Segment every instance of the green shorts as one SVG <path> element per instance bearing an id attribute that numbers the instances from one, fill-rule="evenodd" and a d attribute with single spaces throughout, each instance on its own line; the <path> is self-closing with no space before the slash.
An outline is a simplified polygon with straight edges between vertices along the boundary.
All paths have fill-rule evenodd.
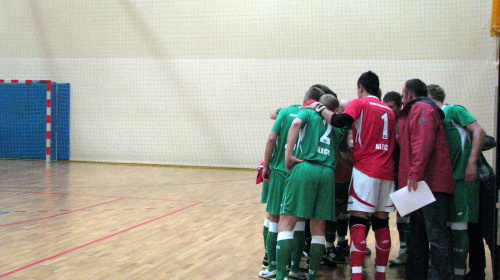
<path id="1" fill-rule="evenodd" d="M 268 191 L 269 183 L 268 183 L 264 181 L 262 183 L 261 199 L 261 203 L 267 203 L 268 197 Z"/>
<path id="2" fill-rule="evenodd" d="M 334 203 L 335 195 L 334 169 L 332 168 L 304 161 L 293 166 L 289 173 L 285 183 L 285 187 L 280 214 L 287 214 L 308 219 L 313 218 L 323 220 L 334 220 L 335 214 L 335 207 Z"/>
<path id="3" fill-rule="evenodd" d="M 284 188 L 286 179 L 287 173 L 280 171 L 272 171 L 270 176 L 268 192 L 268 197 L 267 201 L 266 212 L 272 215 L 280 215 L 280 206 L 282 201 Z"/>
<path id="4" fill-rule="evenodd" d="M 452 208 L 451 215 L 451 222 L 469 222 L 478 223 L 479 194 L 479 181 L 477 180 L 469 184 L 464 181 L 466 180 L 459 180 L 454 182 L 455 189 L 454 202 L 451 207 Z"/>

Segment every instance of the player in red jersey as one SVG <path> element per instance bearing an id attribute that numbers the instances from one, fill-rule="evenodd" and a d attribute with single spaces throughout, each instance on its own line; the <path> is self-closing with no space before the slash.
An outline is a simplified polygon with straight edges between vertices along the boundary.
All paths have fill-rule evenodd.
<path id="1" fill-rule="evenodd" d="M 375 233 L 376 243 L 376 280 L 385 279 L 385 273 L 388 261 L 391 243 L 388 219 L 388 213 L 394 211 L 394 206 L 389 196 L 394 190 L 394 165 L 393 154 L 395 143 L 395 130 L 396 120 L 393 111 L 376 96 L 380 92 L 378 75 L 370 71 L 361 75 L 357 84 L 359 98 L 351 101 L 342 114 L 334 114 L 319 103 L 309 106 L 316 110 L 322 117 L 336 127 L 352 126 L 354 138 L 353 167 L 353 175 L 349 193 L 348 208 L 350 215 L 350 227 L 351 249 L 350 258 L 352 273 L 351 280 L 362 280 L 362 267 L 366 252 L 366 238 L 367 218 L 372 215 L 372 226 Z"/>

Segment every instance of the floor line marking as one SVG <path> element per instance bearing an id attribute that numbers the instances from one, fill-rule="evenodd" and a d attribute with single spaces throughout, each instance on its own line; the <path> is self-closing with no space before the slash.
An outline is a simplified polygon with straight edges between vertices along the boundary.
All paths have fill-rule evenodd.
<path id="1" fill-rule="evenodd" d="M 117 198 L 119 197 L 113 196 L 94 195 L 86 194 L 71 194 L 67 193 L 49 192 L 42 192 L 24 191 L 2 190 L 0 190 L 0 192 L 14 193 L 29 194 L 43 194 L 58 195 L 79 196 L 97 197 L 106 198 Z M 149 198 L 127 197 L 120 197 L 120 198 L 131 199 L 144 200 L 148 200 L 155 201 L 153 200 L 163 201 L 184 202 L 190 202 L 195 203 L 199 201 L 187 200 L 163 199 L 155 198 Z"/>
<path id="2" fill-rule="evenodd" d="M 155 218 L 139 224 L 125 229 L 103 237 L 68 250 L 46 258 L 38 261 L 16 269 L 0 275 L 0 279 L 1 278 L 32 267 L 45 262 L 56 258 L 80 249 L 94 244 L 120 234 L 134 229 L 145 225 L 150 223 L 168 216 L 172 215 L 190 208 L 202 203 L 204 202 L 198 202 L 196 203 L 177 210 Z"/>
<path id="3" fill-rule="evenodd" d="M 54 215 L 43 217 L 35 219 L 28 220 L 16 222 L 5 224 L 0 224 L 0 227 L 2 227 L 19 224 L 31 222 L 41 220 L 52 218 L 77 212 L 82 211 L 87 209 L 96 207 L 115 202 L 121 200 L 125 199 L 123 198 L 113 200 L 104 202 L 99 204 L 88 206 L 83 208 Z"/>

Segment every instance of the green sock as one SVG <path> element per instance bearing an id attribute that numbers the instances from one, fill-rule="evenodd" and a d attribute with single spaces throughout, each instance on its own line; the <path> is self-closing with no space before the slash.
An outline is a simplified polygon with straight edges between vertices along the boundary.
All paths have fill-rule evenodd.
<path id="1" fill-rule="evenodd" d="M 467 263 L 468 247 L 469 244 L 467 230 L 452 230 L 454 247 L 453 253 L 454 259 L 454 265 L 455 275 L 454 279 L 463 279 L 465 272 Z"/>
<path id="2" fill-rule="evenodd" d="M 294 247 L 293 232 L 291 231 L 286 231 L 278 233 L 278 239 L 276 248 L 277 264 L 277 271 L 276 280 L 283 280 L 288 274 L 287 267 L 290 262 L 291 258 L 291 253 Z"/>
<path id="3" fill-rule="evenodd" d="M 269 229 L 268 224 L 269 224 L 269 220 L 266 219 L 264 223 L 263 230 L 263 239 L 264 243 L 265 255 L 266 259 L 268 257 L 267 248 L 267 238 Z"/>
<path id="4" fill-rule="evenodd" d="M 268 260 L 268 271 L 272 271 L 276 270 L 276 249 L 278 233 L 277 230 L 277 224 L 275 223 L 270 223 L 270 227 L 267 238 L 266 247 L 266 248 L 270 248 L 267 250 Z"/>
<path id="5" fill-rule="evenodd" d="M 294 233 L 294 248 L 291 257 L 291 271 L 295 273 L 299 272 L 300 264 L 301 259 L 305 244 L 305 233 L 304 229 L 300 230 L 295 230 Z"/>
<path id="6" fill-rule="evenodd" d="M 320 268 L 322 258 L 324 254 L 325 248 L 325 237 L 323 236 L 312 236 L 313 239 L 311 244 L 310 253 L 309 263 L 308 280 L 315 280 L 318 272 Z"/>

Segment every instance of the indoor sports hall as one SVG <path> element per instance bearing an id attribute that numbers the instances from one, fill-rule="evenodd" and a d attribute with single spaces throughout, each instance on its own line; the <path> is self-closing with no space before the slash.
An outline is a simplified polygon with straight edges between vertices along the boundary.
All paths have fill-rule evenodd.
<path id="1" fill-rule="evenodd" d="M 261 203 L 262 184 L 256 184 L 256 166 L 263 158 L 266 141 L 273 124 L 270 114 L 280 108 L 301 103 L 305 92 L 314 84 L 325 84 L 342 99 L 357 99 L 357 78 L 369 69 L 379 76 L 382 93 L 402 90 L 405 81 L 414 78 L 443 87 L 447 94 L 446 103 L 462 104 L 476 118 L 487 134 L 497 138 L 497 125 L 500 0 L 418 0 L 300 1 L 296 0 L 204 1 L 113 0 L 109 1 L 6 0 L 1 2 L 0 83 L 0 233 L 2 237 L 0 279 L 258 279 L 264 255 L 263 228 L 266 205 Z M 340 264 L 335 267 L 322 267 L 317 279 L 344 279 L 350 276 L 349 264 Z M 399 245 L 395 214 L 391 213 L 390 220 L 392 243 L 390 258 L 397 257 Z M 405 279 L 405 269 L 404 265 L 387 267 L 387 279 Z M 370 280 L 374 274 L 375 253 L 365 258 L 364 277 Z M 485 245 L 487 257 L 486 279 L 497 279 L 489 254 Z M 483 153 L 494 169 L 497 161 L 496 148 Z M 367 246 L 375 252 L 374 235 L 370 232 Z"/>

